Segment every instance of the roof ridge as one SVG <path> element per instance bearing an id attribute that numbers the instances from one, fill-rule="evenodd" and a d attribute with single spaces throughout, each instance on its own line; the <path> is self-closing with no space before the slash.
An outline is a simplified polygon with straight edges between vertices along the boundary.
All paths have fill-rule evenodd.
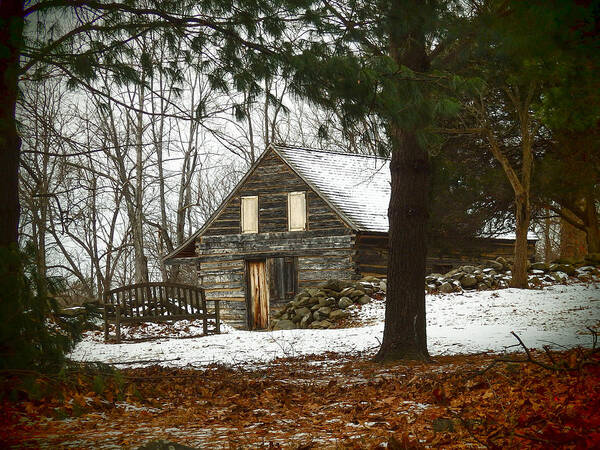
<path id="1" fill-rule="evenodd" d="M 283 144 L 271 144 L 276 148 L 296 150 L 301 150 L 313 152 L 318 152 L 322 153 L 333 154 L 349 156 L 354 156 L 363 157 L 381 160 L 388 161 L 390 160 L 390 158 L 376 155 L 356 153 L 352 153 L 340 151 L 332 150 L 321 149 L 309 147 L 305 147 L 293 145 Z"/>

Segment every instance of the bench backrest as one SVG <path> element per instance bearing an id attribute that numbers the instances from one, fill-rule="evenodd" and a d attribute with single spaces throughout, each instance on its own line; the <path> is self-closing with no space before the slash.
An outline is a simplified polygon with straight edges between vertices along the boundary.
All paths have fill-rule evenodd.
<path id="1" fill-rule="evenodd" d="M 163 317 L 206 314 L 206 301 L 203 288 L 196 286 L 174 283 L 149 282 L 135 284 L 114 289 L 106 292 L 103 299 L 104 305 L 118 307 L 122 316 L 131 318 L 140 317 Z"/>

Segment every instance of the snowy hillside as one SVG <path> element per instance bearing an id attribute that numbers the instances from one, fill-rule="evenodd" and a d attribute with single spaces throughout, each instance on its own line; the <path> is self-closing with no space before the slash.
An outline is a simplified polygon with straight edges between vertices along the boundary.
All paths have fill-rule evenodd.
<path id="1" fill-rule="evenodd" d="M 591 345 L 592 339 L 586 327 L 598 327 L 600 323 L 600 284 L 555 285 L 539 290 L 508 289 L 489 291 L 477 291 L 454 294 L 427 295 L 428 346 L 432 356 L 491 351 L 498 352 L 517 350 L 514 346 L 517 342 L 510 332 L 516 332 L 529 347 Z M 104 344 L 101 331 L 88 332 L 72 353 L 70 358 L 81 361 L 101 361 L 107 363 L 119 363 L 121 367 L 157 364 L 174 367 L 202 367 L 213 363 L 226 365 L 259 366 L 281 357 L 298 356 L 334 352 L 347 355 L 362 352 L 375 352 L 382 338 L 384 310 L 383 301 L 375 302 L 354 309 L 353 314 L 365 325 L 354 328 L 322 330 L 240 331 L 224 326 L 225 332 L 220 335 L 193 337 L 201 333 L 201 328 L 189 323 L 179 323 L 169 329 L 155 324 L 149 324 L 145 334 L 158 338 L 141 342 L 130 341 L 120 344 Z M 129 335 L 130 338 L 140 337 L 140 329 Z M 160 335 L 168 331 L 170 336 Z"/>

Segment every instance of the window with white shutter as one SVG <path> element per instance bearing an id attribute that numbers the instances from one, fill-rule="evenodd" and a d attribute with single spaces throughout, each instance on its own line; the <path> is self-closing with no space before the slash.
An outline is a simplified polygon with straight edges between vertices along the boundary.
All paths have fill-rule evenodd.
<path id="1" fill-rule="evenodd" d="M 288 195 L 288 227 L 289 231 L 299 231 L 306 230 L 306 192 L 290 192 Z"/>
<path id="2" fill-rule="evenodd" d="M 244 197 L 241 197 L 241 227 L 242 233 L 258 233 L 258 196 L 248 196 Z"/>

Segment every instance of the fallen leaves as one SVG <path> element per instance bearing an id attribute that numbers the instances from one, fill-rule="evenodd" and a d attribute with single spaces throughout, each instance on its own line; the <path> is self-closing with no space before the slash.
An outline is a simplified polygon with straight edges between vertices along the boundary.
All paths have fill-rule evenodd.
<path id="1" fill-rule="evenodd" d="M 0 441 L 10 444 L 93 447 L 108 444 L 135 447 L 150 439 L 163 438 L 193 446 L 232 447 L 255 445 L 317 448 L 338 446 L 352 448 L 463 448 L 467 446 L 501 448 L 585 448 L 600 445 L 600 355 L 595 353 L 583 364 L 576 351 L 553 354 L 571 370 L 553 372 L 532 364 L 501 363 L 490 367 L 494 355 L 440 357 L 434 364 L 412 363 L 378 365 L 365 358 L 342 358 L 333 354 L 322 357 L 279 360 L 266 369 L 250 371 L 219 367 L 199 371 L 155 367 L 120 371 L 113 375 L 77 373 L 67 381 L 38 380 L 37 397 L 33 398 L 20 391 L 20 398 L 8 401 L 9 393 L 18 387 L 17 379 L 5 379 L 0 432 Z"/>

